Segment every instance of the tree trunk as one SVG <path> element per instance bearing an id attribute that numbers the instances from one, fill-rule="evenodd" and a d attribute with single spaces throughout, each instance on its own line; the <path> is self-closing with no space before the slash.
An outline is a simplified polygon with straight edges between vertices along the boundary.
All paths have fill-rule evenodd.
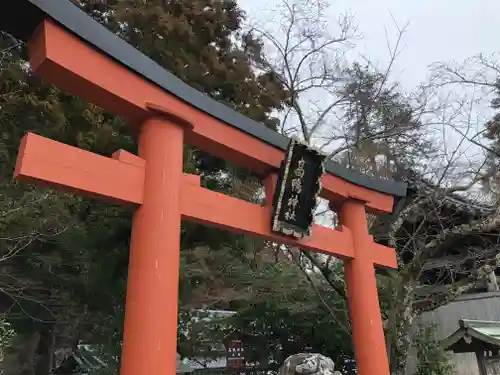
<path id="1" fill-rule="evenodd" d="M 415 286 L 415 282 L 412 280 L 409 281 L 399 275 L 396 279 L 391 281 L 392 296 L 392 300 L 390 304 L 390 311 L 388 312 L 387 327 L 388 354 L 391 370 L 391 374 L 398 375 L 403 375 L 405 371 L 407 359 L 411 343 L 411 336 L 412 326 L 415 315 L 413 309 L 413 305 Z"/>
<path id="2" fill-rule="evenodd" d="M 50 375 L 51 373 L 53 361 L 54 341 L 54 334 L 53 327 L 48 327 L 44 331 L 40 332 L 40 337 L 37 348 L 36 353 L 36 360 L 35 371 L 34 375 Z"/>

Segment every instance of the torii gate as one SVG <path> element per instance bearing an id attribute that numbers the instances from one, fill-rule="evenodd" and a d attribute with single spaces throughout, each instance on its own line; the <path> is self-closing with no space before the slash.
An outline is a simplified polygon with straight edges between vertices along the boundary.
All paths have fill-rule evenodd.
<path id="1" fill-rule="evenodd" d="M 121 375 L 162 375 L 175 373 L 178 308 L 179 241 L 181 220 L 187 220 L 296 246 L 302 249 L 334 255 L 345 261 L 345 272 L 357 367 L 359 375 L 389 375 L 389 370 L 374 270 L 374 265 L 389 268 L 398 267 L 394 250 L 374 243 L 367 230 L 366 213 L 392 212 L 394 197 L 406 195 L 406 184 L 373 179 L 330 163 L 323 178 L 323 195 L 340 214 L 341 227 L 336 230 L 314 225 L 312 238 L 297 240 L 271 232 L 270 207 L 263 207 L 202 188 L 198 176 L 183 173 L 182 154 L 184 142 L 259 173 L 265 182 L 267 198 L 272 197 L 276 176 L 288 139 L 224 106 L 190 87 L 110 32 L 68 1 L 42 0 L 17 0 L 8 2 L 10 8 L 0 9 L 0 29 L 28 42 L 30 62 L 34 73 L 46 81 L 127 119 L 140 136 L 138 156 L 119 150 L 110 159 L 29 133 L 22 140 L 15 172 L 16 179 L 56 188 L 68 189 L 78 194 L 136 207 L 132 231 L 121 371 Z"/>

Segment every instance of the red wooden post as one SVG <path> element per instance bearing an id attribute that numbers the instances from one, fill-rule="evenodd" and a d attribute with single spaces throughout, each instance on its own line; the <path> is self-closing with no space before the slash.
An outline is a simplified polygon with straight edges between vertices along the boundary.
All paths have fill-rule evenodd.
<path id="1" fill-rule="evenodd" d="M 180 229 L 181 221 L 180 202 L 183 162 L 183 128 L 179 124 L 156 117 L 149 119 L 141 126 L 139 142 L 139 156 L 146 161 L 145 170 L 143 204 L 137 209 L 133 221 L 127 291 L 125 321 L 121 375 L 147 375 L 176 374 L 176 344 L 178 317 L 177 303 L 180 248 Z"/>
<path id="2" fill-rule="evenodd" d="M 379 303 L 374 266 L 371 253 L 373 239 L 368 232 L 365 207 L 362 201 L 349 200 L 344 203 L 340 215 L 341 223 L 351 230 L 355 255 L 352 259 L 344 261 L 345 269 L 345 278 L 347 287 L 349 310 L 352 323 L 352 333 L 358 375 L 389 375 L 389 367 Z"/>

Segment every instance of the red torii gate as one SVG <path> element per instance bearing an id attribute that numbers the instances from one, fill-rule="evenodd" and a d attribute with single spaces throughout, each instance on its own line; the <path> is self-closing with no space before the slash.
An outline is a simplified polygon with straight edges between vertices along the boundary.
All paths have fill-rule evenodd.
<path id="1" fill-rule="evenodd" d="M 242 116 L 189 87 L 108 31 L 68 1 L 16 0 L 9 12 L 0 10 L 0 28 L 29 43 L 30 63 L 35 74 L 47 81 L 127 119 L 139 133 L 139 156 L 120 150 L 108 158 L 66 145 L 29 133 L 23 139 L 15 171 L 15 179 L 56 188 L 69 189 L 75 193 L 135 207 L 132 231 L 121 371 L 121 375 L 159 375 L 175 373 L 178 312 L 177 307 L 181 220 L 187 220 L 296 246 L 302 249 L 336 255 L 345 261 L 345 272 L 357 367 L 359 375 L 389 375 L 389 370 L 375 277 L 374 266 L 397 268 L 395 250 L 374 243 L 367 230 L 366 213 L 392 212 L 394 196 L 405 196 L 405 184 L 372 179 L 331 164 L 323 178 L 323 195 L 340 214 L 341 227 L 335 230 L 315 225 L 312 238 L 299 240 L 279 235 L 271 231 L 271 201 L 276 180 L 276 172 L 284 156 L 285 138 Z M 183 173 L 183 146 L 185 142 L 215 155 L 247 167 L 263 176 L 268 204 L 263 207 L 202 188 L 198 176 Z"/>

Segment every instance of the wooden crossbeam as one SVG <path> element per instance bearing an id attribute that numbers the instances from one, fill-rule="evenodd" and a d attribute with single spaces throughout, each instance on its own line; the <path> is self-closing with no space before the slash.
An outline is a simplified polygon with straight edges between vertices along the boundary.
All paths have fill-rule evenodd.
<path id="1" fill-rule="evenodd" d="M 147 103 L 155 103 L 191 123 L 195 125 L 193 130 L 185 133 L 186 142 L 211 154 L 244 166 L 263 175 L 277 170 L 284 156 L 283 151 L 254 137 L 228 125 L 186 103 L 96 50 L 77 37 L 49 20 L 42 23 L 29 43 L 31 67 L 36 75 L 66 91 L 82 98 L 127 119 L 131 124 L 139 124 L 151 113 Z M 323 187 L 322 196 L 339 208 L 349 197 L 363 202 L 370 213 L 393 212 L 393 197 L 349 182 L 328 172 L 322 180 Z"/>
<path id="2" fill-rule="evenodd" d="M 133 165 L 125 162 L 121 162 L 51 140 L 32 133 L 29 133 L 23 137 L 21 144 L 14 174 L 16 180 L 79 193 L 116 203 L 136 206 L 142 204 L 144 173 L 144 166 Z"/>
<path id="3" fill-rule="evenodd" d="M 112 159 L 57 142 L 28 132 L 22 141 L 14 176 L 16 180 L 34 182 L 53 188 L 76 192 L 88 196 L 119 204 L 137 206 L 142 204 L 145 167 L 146 161 L 121 149 L 113 155 Z M 273 241 L 296 246 L 302 249 L 334 255 L 342 259 L 354 259 L 354 253 L 351 234 L 348 228 L 333 229 L 314 225 L 312 238 L 299 240 L 275 234 L 270 227 L 270 209 L 200 187 L 199 176 L 184 174 L 181 192 L 181 211 L 183 219 L 244 234 L 255 235 Z M 370 251 L 374 264 L 382 267 L 393 268 L 397 267 L 394 249 L 372 243 Z"/>

